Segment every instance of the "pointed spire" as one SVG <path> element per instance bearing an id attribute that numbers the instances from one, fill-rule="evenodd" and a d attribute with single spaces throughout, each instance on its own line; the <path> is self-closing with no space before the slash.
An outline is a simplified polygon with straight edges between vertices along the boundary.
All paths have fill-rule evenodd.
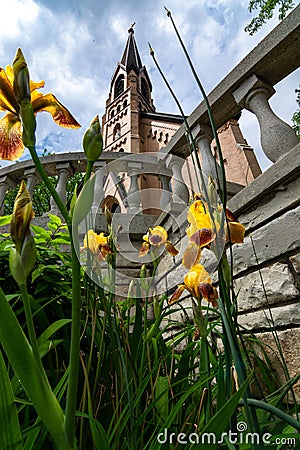
<path id="1" fill-rule="evenodd" d="M 130 26 L 128 30 L 129 35 L 128 38 L 124 52 L 121 61 L 121 63 L 125 66 L 127 74 L 132 69 L 137 73 L 139 73 L 139 69 L 143 68 L 142 67 L 142 63 L 141 60 L 135 40 L 134 35 L 134 30 L 133 28 L 135 24 L 135 22 L 133 22 Z"/>

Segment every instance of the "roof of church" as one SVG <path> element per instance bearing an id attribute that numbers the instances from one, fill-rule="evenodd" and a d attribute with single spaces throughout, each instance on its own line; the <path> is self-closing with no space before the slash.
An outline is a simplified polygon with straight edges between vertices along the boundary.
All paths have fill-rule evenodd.
<path id="1" fill-rule="evenodd" d="M 154 112 L 140 111 L 140 117 L 154 120 L 158 120 L 176 123 L 182 124 L 184 120 L 182 116 L 180 115 L 172 114 L 168 113 Z"/>
<path id="2" fill-rule="evenodd" d="M 128 38 L 124 52 L 121 60 L 121 64 L 125 66 L 127 74 L 130 70 L 134 69 L 133 70 L 138 73 L 141 68 L 143 67 L 134 36 L 134 32 L 133 28 L 134 24 L 133 22 L 128 30 L 129 35 Z"/>

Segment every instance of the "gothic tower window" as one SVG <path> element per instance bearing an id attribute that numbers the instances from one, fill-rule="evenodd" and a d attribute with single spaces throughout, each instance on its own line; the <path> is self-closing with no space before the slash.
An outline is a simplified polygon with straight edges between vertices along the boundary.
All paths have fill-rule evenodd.
<path id="1" fill-rule="evenodd" d="M 124 90 L 124 75 L 120 75 L 117 80 L 115 86 L 115 94 L 114 96 L 115 98 L 119 96 Z"/>
<path id="2" fill-rule="evenodd" d="M 141 81 L 141 92 L 144 98 L 149 101 L 149 92 L 147 84 L 144 78 L 142 78 Z"/>
<path id="3" fill-rule="evenodd" d="M 121 135 L 121 128 L 119 123 L 115 125 L 113 132 L 113 140 L 114 140 L 118 139 Z"/>

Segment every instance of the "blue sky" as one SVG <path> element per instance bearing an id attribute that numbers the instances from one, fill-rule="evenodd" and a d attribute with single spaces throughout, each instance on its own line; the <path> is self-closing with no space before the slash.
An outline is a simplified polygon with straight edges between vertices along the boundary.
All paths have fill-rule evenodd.
<path id="1" fill-rule="evenodd" d="M 200 101 L 201 97 L 184 59 L 170 22 L 165 13 L 164 4 L 170 9 L 207 92 L 213 89 L 267 33 L 278 24 L 277 15 L 252 37 L 244 32 L 244 27 L 250 22 L 252 15 L 247 11 L 248 0 L 179 0 L 32 0 L 1 0 L 0 63 L 1 68 L 12 62 L 17 48 L 21 46 L 29 67 L 31 78 L 35 81 L 44 79 L 46 83 L 43 92 L 53 92 L 63 104 L 67 106 L 82 126 L 79 130 L 66 130 L 55 125 L 50 116 L 45 113 L 39 114 L 37 136 L 39 146 L 53 152 L 80 151 L 83 133 L 96 114 L 102 116 L 109 90 L 110 80 L 117 63 L 121 58 L 128 35 L 127 31 L 131 22 L 136 22 L 135 35 L 141 58 L 147 69 L 152 82 L 154 103 L 158 111 L 178 114 L 178 110 L 160 77 L 149 54 L 148 41 L 150 41 L 159 62 L 181 103 L 186 114 L 190 114 Z M 297 108 L 295 91 L 299 77 L 299 71 L 274 87 L 278 93 L 270 101 L 277 115 L 290 123 L 291 116 Z M 244 111 L 240 122 L 242 130 L 249 144 L 254 148 L 262 167 L 266 168 L 269 164 L 260 149 L 258 125 L 255 117 L 250 113 Z M 1 161 L 3 167 L 7 162 Z"/>

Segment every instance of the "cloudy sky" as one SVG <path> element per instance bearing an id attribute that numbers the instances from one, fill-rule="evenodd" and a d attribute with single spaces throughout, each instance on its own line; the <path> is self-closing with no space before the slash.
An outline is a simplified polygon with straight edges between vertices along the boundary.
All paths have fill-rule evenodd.
<path id="1" fill-rule="evenodd" d="M 243 30 L 253 16 L 247 11 L 248 0 L 173 0 L 1 0 L 0 55 L 0 67 L 12 63 L 17 48 L 22 47 L 33 81 L 45 80 L 46 84 L 43 92 L 53 92 L 83 126 L 78 130 L 66 130 L 55 125 L 50 115 L 43 113 L 38 115 L 38 148 L 54 152 L 80 151 L 84 131 L 96 114 L 103 115 L 111 78 L 117 63 L 121 58 L 126 43 L 129 24 L 136 21 L 135 36 L 141 58 L 147 69 L 153 85 L 153 97 L 157 111 L 178 114 L 178 110 L 160 77 L 149 54 L 148 40 L 155 51 L 155 55 L 183 106 L 185 113 L 189 115 L 202 99 L 184 59 L 170 22 L 165 13 L 164 5 L 170 10 L 207 92 L 211 90 L 278 23 L 277 15 L 252 37 Z M 275 86 L 277 93 L 271 100 L 271 105 L 279 116 L 290 123 L 293 112 L 297 109 L 295 93 L 299 77 L 299 71 Z M 242 130 L 248 142 L 255 150 L 262 167 L 266 168 L 270 164 L 260 151 L 258 124 L 252 113 L 244 112 L 240 122 Z M 28 158 L 26 151 L 23 158 Z M 2 167 L 7 163 L 1 161 Z"/>

